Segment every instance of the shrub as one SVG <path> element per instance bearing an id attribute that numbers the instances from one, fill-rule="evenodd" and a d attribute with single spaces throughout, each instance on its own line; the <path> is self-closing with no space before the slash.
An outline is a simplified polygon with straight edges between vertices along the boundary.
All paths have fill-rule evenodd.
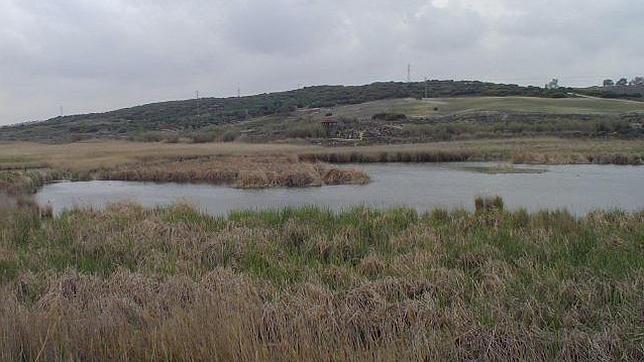
<path id="1" fill-rule="evenodd" d="M 224 142 L 232 142 L 236 140 L 238 136 L 238 135 L 236 132 L 232 131 L 227 131 L 222 135 L 221 140 Z"/>
<path id="2" fill-rule="evenodd" d="M 320 138 L 326 136 L 326 131 L 321 124 L 306 123 L 304 124 L 298 124 L 294 126 L 289 127 L 286 131 L 286 135 L 290 138 Z"/>
<path id="3" fill-rule="evenodd" d="M 205 133 L 201 133 L 193 134 L 191 137 L 192 142 L 195 143 L 205 143 L 212 142 L 215 140 L 216 134 L 211 132 L 203 132 Z"/>
<path id="4" fill-rule="evenodd" d="M 480 212 L 488 210 L 492 210 L 503 211 L 504 205 L 503 199 L 499 196 L 492 197 L 477 197 L 475 200 L 475 208 L 477 212 Z"/>
<path id="5" fill-rule="evenodd" d="M 373 121 L 374 120 L 391 121 L 397 121 L 406 120 L 407 118 L 408 117 L 404 114 L 394 113 L 377 113 L 372 116 Z"/>

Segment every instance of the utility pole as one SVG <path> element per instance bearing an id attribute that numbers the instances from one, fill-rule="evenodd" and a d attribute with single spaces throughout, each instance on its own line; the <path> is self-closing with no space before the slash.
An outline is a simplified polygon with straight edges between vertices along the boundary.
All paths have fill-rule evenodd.
<path id="1" fill-rule="evenodd" d="M 408 64 L 407 71 L 407 81 L 408 83 L 411 82 L 411 64 Z"/>
<path id="2" fill-rule="evenodd" d="M 428 79 L 426 76 L 424 79 L 424 84 L 425 82 L 424 87 L 425 85 L 424 90 L 424 97 L 425 99 L 428 98 Z"/>
<path id="3" fill-rule="evenodd" d="M 240 98 L 241 96 L 240 88 L 238 86 L 237 91 L 237 98 Z"/>
<path id="4" fill-rule="evenodd" d="M 196 99 L 199 99 L 199 91 L 197 91 L 199 90 L 195 91 L 196 97 Z"/>

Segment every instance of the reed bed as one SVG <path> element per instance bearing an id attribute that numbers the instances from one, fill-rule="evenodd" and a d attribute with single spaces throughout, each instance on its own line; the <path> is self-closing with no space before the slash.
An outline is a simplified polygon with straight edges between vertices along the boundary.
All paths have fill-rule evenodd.
<path id="1" fill-rule="evenodd" d="M 111 169 L 102 170 L 96 173 L 95 178 L 111 180 L 169 182 L 193 183 L 226 184 L 241 188 L 298 187 L 320 186 L 330 184 L 364 184 L 369 182 L 369 177 L 361 171 L 352 169 L 341 169 L 327 164 L 300 161 L 289 156 L 223 156 L 200 159 L 165 162 L 147 163 L 134 166 L 129 165 Z"/>
<path id="2" fill-rule="evenodd" d="M 644 290 L 644 213 L 595 212 L 578 219 L 564 211 L 510 212 L 495 208 L 476 212 L 436 210 L 423 215 L 409 209 L 380 210 L 357 208 L 339 214 L 316 208 L 288 209 L 263 212 L 236 212 L 226 217 L 209 217 L 186 205 L 148 210 L 133 204 L 116 204 L 104 210 L 76 209 L 48 219 L 30 208 L 0 210 L 0 360 L 243 360 L 616 360 L 644 360 L 642 325 Z"/>
<path id="3" fill-rule="evenodd" d="M 107 141 L 96 141 L 57 145 L 29 143 L 0 143 L 0 170 L 46 168 L 77 172 L 139 164 L 147 162 L 186 160 L 219 156 L 271 156 L 300 155 L 301 159 L 334 162 L 430 162 L 476 160 L 500 160 L 527 163 L 565 164 L 572 163 L 600 163 L 639 164 L 644 160 L 644 140 L 584 139 L 541 138 L 514 138 L 506 139 L 442 142 L 402 145 L 382 145 L 351 147 L 324 147 L 308 145 L 222 143 L 186 144 L 146 143 Z"/>
<path id="4" fill-rule="evenodd" d="M 6 192 L 12 194 L 32 193 L 45 184 L 57 179 L 66 178 L 68 174 L 62 171 L 48 170 L 12 170 L 10 171 L 0 171 L 0 191 Z"/>
<path id="5" fill-rule="evenodd" d="M 435 142 L 423 144 L 384 145 L 357 147 L 342 147 L 304 150 L 299 152 L 300 159 L 310 161 L 319 161 L 335 163 L 411 162 L 450 162 L 473 161 L 504 161 L 528 164 L 600 164 L 641 165 L 644 161 L 644 140 L 596 140 L 545 138 L 518 138 L 516 139 L 464 141 L 444 142 Z"/>
<path id="6" fill-rule="evenodd" d="M 87 180 L 96 179 L 111 179 L 168 182 L 203 182 L 251 188 L 282 186 L 314 186 L 327 184 L 350 183 L 360 184 L 368 182 L 368 176 L 359 171 L 333 167 L 327 163 L 418 162 L 502 161 L 532 164 L 604 164 L 639 165 L 644 162 L 644 142 L 640 140 L 595 140 L 548 138 L 517 138 L 515 139 L 466 141 L 403 145 L 385 145 L 335 148 L 306 145 L 222 143 L 188 144 L 146 143 L 107 141 L 97 141 L 58 145 L 26 143 L 0 143 L 0 190 L 15 192 L 32 192 L 43 184 L 55 179 Z"/>
<path id="7" fill-rule="evenodd" d="M 486 157 L 482 154 L 470 150 L 456 151 L 443 151 L 439 150 L 433 151 L 426 151 L 421 149 L 415 150 L 393 151 L 383 151 L 359 150 L 332 152 L 306 153 L 300 155 L 300 159 L 307 161 L 319 161 L 333 163 L 378 163 L 399 162 L 403 163 L 414 162 L 428 162 L 432 163 L 439 162 L 460 162 L 474 160 L 496 160 L 496 157 Z"/>

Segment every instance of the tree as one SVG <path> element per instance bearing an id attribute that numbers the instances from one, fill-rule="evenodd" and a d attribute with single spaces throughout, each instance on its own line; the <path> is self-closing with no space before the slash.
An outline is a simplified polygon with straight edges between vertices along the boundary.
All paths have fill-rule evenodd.
<path id="1" fill-rule="evenodd" d="M 548 89 L 558 89 L 559 87 L 558 82 L 560 81 L 556 78 L 552 79 L 549 83 L 546 84 L 545 88 Z"/>
<path id="2" fill-rule="evenodd" d="M 643 86 L 644 84 L 644 77 L 636 77 L 630 81 L 629 85 L 636 86 Z"/>
<path id="3" fill-rule="evenodd" d="M 616 84 L 618 86 L 624 86 L 628 85 L 628 80 L 625 78 L 621 78 L 621 80 L 620 78 Z"/>
<path id="4" fill-rule="evenodd" d="M 611 87 L 615 85 L 614 81 L 611 79 L 605 79 L 603 82 L 603 86 L 606 87 Z"/>

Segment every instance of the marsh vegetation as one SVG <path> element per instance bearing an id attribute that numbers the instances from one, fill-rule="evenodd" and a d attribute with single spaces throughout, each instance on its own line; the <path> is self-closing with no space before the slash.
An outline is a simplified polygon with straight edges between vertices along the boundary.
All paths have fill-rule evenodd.
<path id="1" fill-rule="evenodd" d="M 640 165 L 644 159 L 644 142 L 640 140 L 568 140 L 557 138 L 517 138 L 505 140 L 484 140 L 401 145 L 379 145 L 359 147 L 324 147 L 307 145 L 220 143 L 182 144 L 97 141 L 57 145 L 26 143 L 0 143 L 0 189 L 12 192 L 33 192 L 43 185 L 54 180 L 119 180 L 223 184 L 244 188 L 295 187 L 345 184 L 365 184 L 370 177 L 358 169 L 351 170 L 330 165 L 336 163 L 504 161 L 525 164 L 603 164 Z"/>
<path id="2" fill-rule="evenodd" d="M 104 209 L 71 209 L 59 215 L 27 201 L 0 209 L 0 360 L 75 360 L 98 359 L 143 360 L 173 359 L 276 360 L 506 359 L 643 359 L 641 321 L 644 282 L 644 213 L 600 210 L 578 218 L 564 211 L 508 211 L 502 199 L 479 199 L 475 211 L 434 209 L 423 213 L 407 208 L 385 210 L 356 208 L 338 213 L 315 207 L 264 211 L 236 211 L 221 217 L 208 216 L 187 205 L 147 209 L 131 203 L 116 204 Z M 92 142 L 61 145 L 1 144 L 2 189 L 29 192 L 54 179 L 113 179 L 219 183 L 249 187 L 346 183 L 365 179 L 364 174 L 332 166 L 325 162 L 421 162 L 479 160 L 527 161 L 533 163 L 642 163 L 642 141 L 570 141 L 559 139 L 515 139 L 508 141 L 449 142 L 418 145 L 334 149 L 296 145 L 180 144 Z"/>
<path id="3" fill-rule="evenodd" d="M 644 213 L 595 212 L 578 219 L 565 212 L 547 211 L 531 214 L 524 211 L 509 212 L 497 207 L 483 207 L 477 212 L 435 210 L 422 215 L 411 209 L 380 210 L 360 208 L 338 214 L 316 208 L 286 209 L 270 212 L 237 212 L 221 218 L 206 216 L 188 206 L 148 209 L 132 204 L 116 204 L 105 210 L 75 209 L 50 219 L 29 208 L 3 210 L 0 219 L 0 360 L 70 360 L 89 359 L 276 360 L 509 359 L 550 360 L 609 359 L 640 360 L 644 357 L 641 329 L 641 302 L 644 298 Z"/>

